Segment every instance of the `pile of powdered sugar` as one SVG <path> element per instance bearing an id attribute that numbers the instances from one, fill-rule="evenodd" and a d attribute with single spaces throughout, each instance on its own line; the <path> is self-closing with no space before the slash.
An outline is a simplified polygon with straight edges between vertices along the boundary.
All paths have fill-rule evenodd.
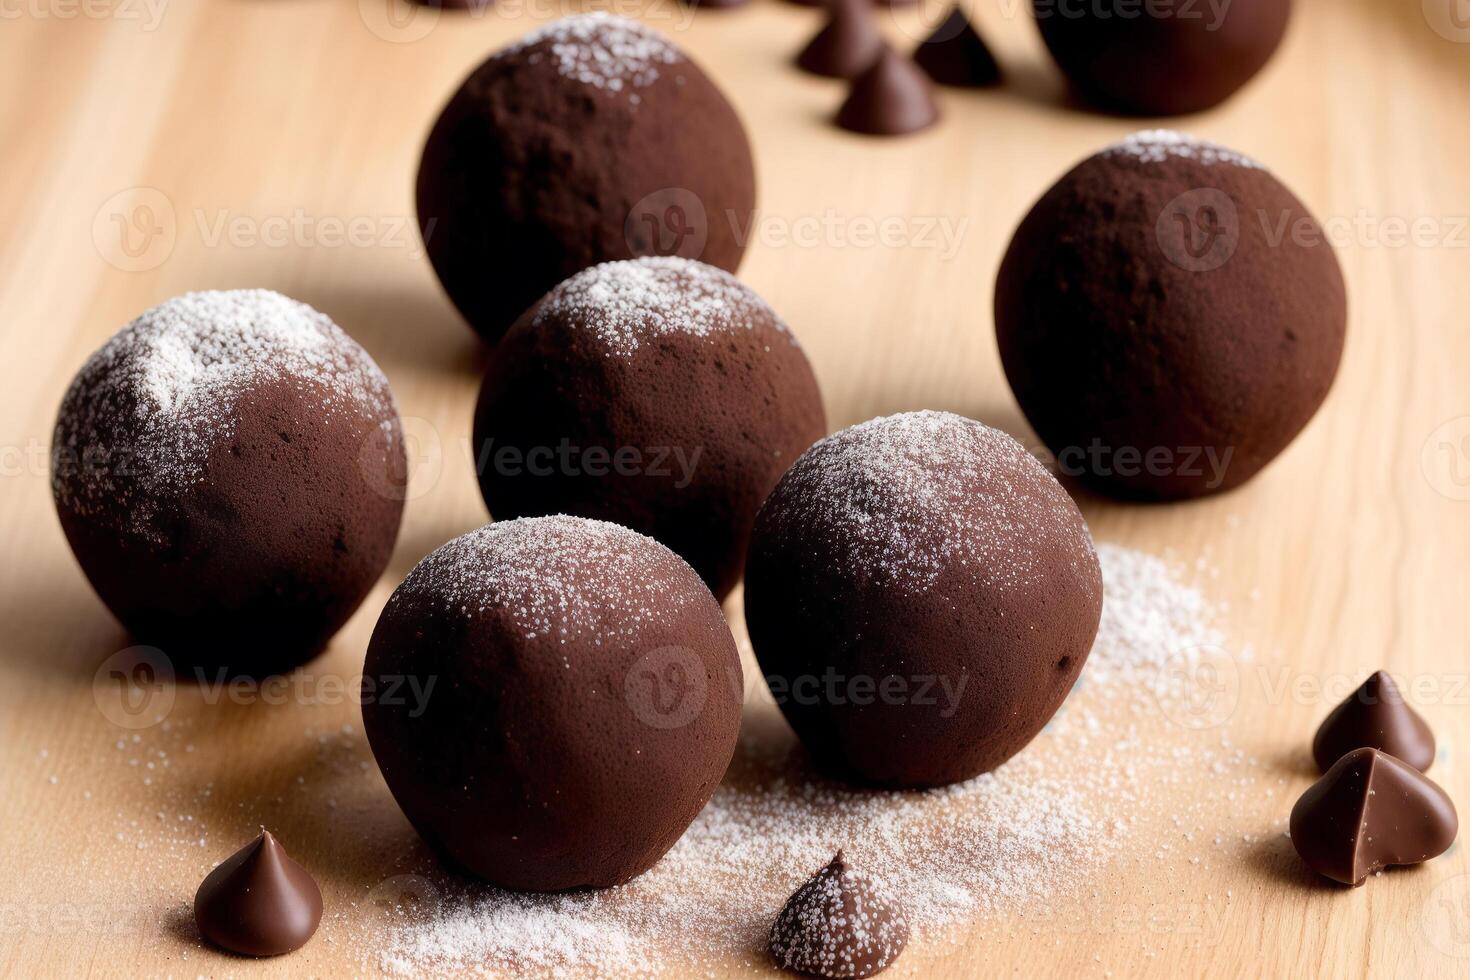
<path id="1" fill-rule="evenodd" d="M 579 325 L 596 338 L 608 357 L 630 355 L 644 343 L 675 334 L 705 339 L 723 332 L 747 330 L 758 324 L 773 324 L 792 344 L 796 343 L 788 328 L 760 297 L 725 270 L 672 255 L 606 262 L 586 269 L 556 286 L 537 308 L 532 323 L 533 327 L 550 318 Z"/>
<path id="2" fill-rule="evenodd" d="M 747 725 L 730 774 L 688 832 L 652 870 L 625 886 L 594 892 L 541 895 L 514 894 L 471 884 L 433 867 L 412 878 L 415 903 L 393 908 L 359 944 L 370 967 L 401 975 L 448 971 L 473 974 L 678 975 L 733 962 L 764 964 L 767 930 L 787 897 L 841 849 L 850 865 L 880 880 L 902 900 L 917 943 L 952 939 L 956 926 L 1091 894 L 1110 860 L 1145 849 L 1150 860 L 1173 848 L 1137 831 L 1138 821 L 1163 806 L 1162 792 L 1183 840 L 1191 840 L 1221 803 L 1207 792 L 1177 789 L 1180 770 L 1209 767 L 1223 794 L 1255 779 L 1254 762 L 1220 739 L 1199 739 L 1161 719 L 1153 679 L 1163 665 L 1222 640 L 1214 607 L 1158 559 L 1117 546 L 1098 549 L 1107 590 L 1102 626 L 1079 687 L 1037 742 L 999 770 L 955 786 L 923 792 L 865 792 L 814 776 L 769 702 L 747 704 Z M 1144 723 L 1158 727 L 1153 737 L 1139 737 Z"/>
<path id="3" fill-rule="evenodd" d="M 1158 129 L 1135 132 L 1117 143 L 1104 149 L 1100 155 L 1107 156 L 1123 155 L 1135 157 L 1149 163 L 1162 163 L 1170 156 L 1194 160 L 1207 165 L 1227 164 L 1250 169 L 1261 169 L 1261 165 L 1250 157 L 1220 145 L 1171 130 Z"/>
<path id="4" fill-rule="evenodd" d="M 527 61 L 534 64 L 547 54 L 552 59 L 559 74 L 595 88 L 616 92 L 647 87 L 660 78 L 659 66 L 674 65 L 685 60 L 680 51 L 663 36 L 635 21 L 601 12 L 593 12 L 559 19 L 534 30 L 495 56 L 501 58 L 528 50 Z"/>
<path id="5" fill-rule="evenodd" d="M 310 386 L 325 426 L 341 411 L 382 418 L 386 430 L 396 414 L 387 381 L 370 356 L 323 313 L 271 290 L 190 292 L 148 310 L 109 339 L 84 365 L 64 397 L 53 442 L 53 485 L 60 501 L 77 514 L 130 520 L 130 531 L 146 532 L 150 515 L 171 497 L 186 490 L 205 474 L 210 452 L 233 433 L 238 398 L 255 385 L 279 383 Z M 133 507 L 116 507 L 118 498 Z"/>

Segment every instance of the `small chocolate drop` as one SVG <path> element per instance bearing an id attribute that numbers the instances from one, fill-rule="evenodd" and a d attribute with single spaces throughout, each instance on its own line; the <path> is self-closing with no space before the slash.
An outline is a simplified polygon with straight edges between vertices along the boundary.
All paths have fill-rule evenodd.
<path id="1" fill-rule="evenodd" d="M 316 882 L 285 851 L 270 833 L 262 829 L 260 836 L 220 864 L 201 883 L 194 901 L 195 921 L 203 938 L 226 950 L 251 956 L 272 956 L 290 952 L 304 945 L 316 931 L 322 915 L 322 897 Z"/>
<path id="2" fill-rule="evenodd" d="M 956 6 L 949 15 L 914 52 L 913 59 L 935 82 L 956 87 L 984 87 L 999 83 L 1001 76 L 999 66 L 991 51 L 960 7 Z"/>
<path id="3" fill-rule="evenodd" d="M 769 949 L 778 967 L 818 976 L 833 978 L 859 978 L 871 976 L 890 966 L 906 946 L 910 930 L 903 910 L 880 883 L 849 867 L 840 850 L 829 864 L 819 871 L 789 898 L 772 927 L 769 939 Z"/>
<path id="4" fill-rule="evenodd" d="M 841 127 L 855 132 L 872 135 L 898 135 L 925 129 L 939 119 L 928 78 L 910 59 L 885 46 L 879 58 L 869 69 L 854 80 L 849 95 L 839 110 L 836 121 Z"/>
<path id="5" fill-rule="evenodd" d="M 1313 742 L 1313 756 L 1319 768 L 1324 772 L 1346 753 L 1361 747 L 1377 748 L 1400 759 L 1422 772 L 1427 771 L 1435 758 L 1435 738 L 1424 720 L 1404 699 L 1390 675 L 1379 670 L 1368 678 L 1354 693 L 1335 708 L 1320 725 Z"/>
<path id="6" fill-rule="evenodd" d="M 1441 788 L 1405 762 L 1374 748 L 1359 748 L 1341 757 L 1294 805 L 1289 824 L 1292 843 L 1304 862 L 1319 874 L 1345 884 L 1360 885 L 1368 875 L 1389 866 L 1418 864 L 1442 854 L 1454 842 L 1458 827 L 1456 808 Z"/>
<path id="7" fill-rule="evenodd" d="M 885 47 L 869 0 L 830 0 L 828 22 L 797 56 L 797 65 L 807 72 L 828 77 L 853 78 L 869 68 L 877 59 Z"/>

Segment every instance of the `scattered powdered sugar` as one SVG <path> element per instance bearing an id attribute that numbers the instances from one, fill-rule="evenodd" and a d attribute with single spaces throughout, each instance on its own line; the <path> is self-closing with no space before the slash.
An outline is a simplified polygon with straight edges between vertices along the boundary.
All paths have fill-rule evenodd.
<path id="1" fill-rule="evenodd" d="M 1232 799 L 1257 784 L 1256 763 L 1217 732 L 1195 732 L 1169 722 L 1171 707 L 1152 683 L 1159 666 L 1220 639 L 1215 608 L 1157 558 L 1106 545 L 1098 550 L 1106 585 L 1105 610 L 1096 643 L 1077 688 L 1049 727 L 1031 746 L 997 771 L 951 787 L 915 792 L 865 791 L 815 776 L 757 679 L 749 696 L 742 738 L 731 771 L 689 831 L 653 869 L 626 885 L 599 891 L 538 895 L 514 894 L 468 882 L 432 865 L 413 877 L 416 896 L 360 941 L 367 967 L 403 976 L 445 971 L 475 975 L 681 975 L 739 964 L 765 966 L 768 931 L 787 898 L 838 851 L 900 899 L 916 944 L 955 942 L 967 928 L 1004 928 L 1033 909 L 1048 914 L 1070 902 L 1083 906 L 1107 886 L 1109 864 L 1132 859 L 1160 874 L 1157 863 L 1182 842 L 1201 841 Z M 1184 782 L 1203 771 L 1209 783 Z"/>
<path id="2" fill-rule="evenodd" d="M 679 571 L 688 571 L 664 546 L 637 532 L 609 522 L 559 515 L 495 522 L 449 541 L 417 564 L 395 594 L 389 606 L 414 596 L 425 598 L 453 614 L 471 617 L 493 610 L 508 615 L 527 638 L 556 635 L 563 642 L 590 635 L 599 643 L 624 639 L 643 624 L 663 621 L 679 612 L 678 600 L 689 594 L 688 583 L 674 581 Z"/>
<path id="3" fill-rule="evenodd" d="M 804 454 L 783 478 L 772 498 L 782 505 L 770 512 L 792 533 L 815 533 L 826 537 L 843 568 L 861 576 L 881 576 L 890 587 L 910 595 L 926 592 L 944 570 L 963 567 L 990 589 L 1027 588 L 1048 571 L 1038 558 L 1053 545 L 1079 563 L 1092 561 L 1093 546 L 1085 524 L 1072 501 L 1042 465 L 1011 437 L 982 423 L 947 412 L 919 411 L 872 419 L 824 438 Z M 1078 568 L 1075 577 L 1081 584 L 1092 581 L 1091 569 Z"/>
<path id="4" fill-rule="evenodd" d="M 1105 596 L 1099 632 L 1110 639 L 1107 657 L 1093 657 L 1088 666 L 1090 679 L 1098 683 L 1158 675 L 1179 659 L 1181 642 L 1194 651 L 1224 647 L 1227 638 L 1216 622 L 1220 610 L 1197 589 L 1181 587 L 1172 576 L 1169 564 L 1157 557 L 1112 546 L 1104 546 L 1098 550 L 1105 574 Z M 1131 602 L 1108 601 L 1112 594 L 1127 596 Z M 1180 632 L 1180 623 L 1196 624 L 1190 631 Z"/>
<path id="5" fill-rule="evenodd" d="M 1100 152 L 1104 156 L 1128 155 L 1150 163 L 1161 163 L 1171 156 L 1194 160 L 1207 165 L 1228 164 L 1250 169 L 1262 169 L 1261 164 L 1246 155 L 1211 142 L 1194 138 L 1176 131 L 1159 129 L 1136 132 Z"/>
<path id="6" fill-rule="evenodd" d="M 659 67 L 677 64 L 685 60 L 683 54 L 665 37 L 635 21 L 601 12 L 594 12 L 559 19 L 534 30 L 496 55 L 500 58 L 532 49 L 526 59 L 533 64 L 548 54 L 560 75 L 593 87 L 615 93 L 650 86 L 660 77 Z M 629 96 L 636 102 L 636 93 Z"/>
<path id="7" fill-rule="evenodd" d="M 538 306 L 531 325 L 540 325 L 549 317 L 583 326 L 596 338 L 608 357 L 629 355 L 647 341 L 674 334 L 707 339 L 723 332 L 748 330 L 757 324 L 771 323 L 794 345 L 794 337 L 765 301 L 729 273 L 716 267 L 676 256 L 657 256 L 603 263 L 584 270 L 556 286 Z"/>
<path id="8" fill-rule="evenodd" d="M 330 425 L 339 413 L 382 418 L 388 432 L 396 415 L 387 380 L 367 353 L 320 311 L 272 291 L 257 290 L 190 292 L 148 310 L 113 336 L 84 365 L 64 397 L 53 444 L 53 486 L 60 500 L 74 512 L 95 518 L 111 515 L 127 521 L 126 530 L 149 537 L 151 519 L 169 500 L 205 476 L 210 452 L 234 434 L 238 396 L 260 384 L 280 379 L 310 386 L 320 405 L 320 424 Z"/>

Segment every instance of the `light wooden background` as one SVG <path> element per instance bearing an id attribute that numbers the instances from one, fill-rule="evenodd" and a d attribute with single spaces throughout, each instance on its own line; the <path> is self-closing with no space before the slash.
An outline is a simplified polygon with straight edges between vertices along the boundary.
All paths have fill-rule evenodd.
<path id="1" fill-rule="evenodd" d="M 188 289 L 266 285 L 321 307 L 364 344 L 388 372 L 421 451 L 400 544 L 382 583 L 312 671 L 352 678 L 386 594 L 422 554 L 485 519 L 464 454 L 480 351 L 435 284 L 412 230 L 411 185 L 421 141 L 440 104 L 472 64 L 558 7 L 528 0 L 474 17 L 387 6 L 386 0 L 170 0 L 154 15 L 144 4 L 29 0 L 0 5 L 0 735 L 0 967 L 12 974 L 360 973 L 371 968 L 332 937 L 360 892 L 415 843 L 367 760 L 354 705 L 206 705 L 182 690 L 168 720 L 133 740 L 93 700 L 93 672 L 128 641 L 92 594 L 68 552 L 51 510 L 44 455 L 60 393 L 86 355 L 138 311 Z M 1465 589 L 1470 512 L 1470 47 L 1434 31 L 1418 0 L 1301 0 L 1286 44 L 1269 68 L 1227 107 L 1173 124 L 1258 156 L 1338 229 L 1351 302 L 1350 336 L 1338 384 L 1317 420 L 1264 476 L 1226 499 L 1152 508 L 1083 501 L 1097 539 L 1205 561 L 1219 572 L 1207 588 L 1237 609 L 1234 641 L 1307 681 L 1357 676 L 1381 665 L 1436 686 L 1424 712 L 1447 750 L 1432 775 L 1468 806 L 1470 606 Z M 1011 81 L 994 93 L 943 93 L 944 124 L 916 138 L 875 143 L 829 127 L 842 86 L 796 74 L 788 61 L 819 21 L 809 9 L 758 0 L 742 11 L 696 13 L 661 3 L 642 9 L 719 80 L 747 121 L 757 152 L 764 224 L 740 274 L 793 323 L 815 364 L 834 426 L 918 406 L 958 410 L 1029 438 L 998 368 L 989 314 L 992 277 L 1012 228 L 1035 197 L 1073 162 L 1138 125 L 1070 108 L 1018 0 L 982 0 L 977 8 Z M 956 948 L 910 951 L 904 963 L 943 974 L 1208 975 L 1450 975 L 1469 962 L 1470 907 L 1464 846 L 1421 870 L 1385 876 L 1354 892 L 1317 888 L 1277 833 L 1204 874 L 1154 859 L 1146 842 L 1110 871 L 1109 893 L 1145 908 L 1230 896 L 1219 937 L 1123 932 L 1040 938 L 1029 930 L 978 931 Z M 331 909 L 327 934 L 291 959 L 257 964 L 198 948 L 179 912 L 209 865 L 246 840 L 266 820 L 323 883 Z M 1238 743 L 1268 758 L 1298 753 L 1329 704 L 1309 695 L 1274 699 L 1247 683 L 1230 728 Z M 937 248 L 781 243 L 784 225 L 830 215 L 828 223 L 915 216 L 963 227 L 953 254 Z M 1307 777 L 1288 765 L 1269 815 L 1279 821 Z M 1241 804 L 1250 819 L 1219 813 L 1222 832 L 1262 835 L 1261 807 Z M 186 815 L 208 823 L 207 847 L 187 851 L 188 829 L 168 829 Z M 1382 235 L 1417 219 L 1421 241 L 1396 247 Z M 885 24 L 905 44 L 919 15 L 909 11 Z M 356 220 L 358 241 L 337 241 L 332 223 Z M 133 223 L 133 255 L 122 249 L 117 217 Z"/>

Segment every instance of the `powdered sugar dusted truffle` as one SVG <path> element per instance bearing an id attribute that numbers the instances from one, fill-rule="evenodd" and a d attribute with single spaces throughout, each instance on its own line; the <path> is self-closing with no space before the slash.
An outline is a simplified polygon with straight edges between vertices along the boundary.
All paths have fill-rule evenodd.
<path id="1" fill-rule="evenodd" d="M 900 904 L 880 882 L 850 867 L 840 852 L 790 897 L 772 926 L 768 945 L 777 966 L 815 976 L 834 978 L 865 978 L 888 968 L 907 945 L 910 928 Z"/>
<path id="2" fill-rule="evenodd" d="M 645 871 L 674 844 L 710 797 L 731 760 L 739 727 L 742 679 L 737 651 L 719 606 L 691 568 L 658 542 L 617 525 L 564 515 L 495 523 L 449 542 L 419 563 L 392 596 L 380 619 L 367 652 L 364 676 L 380 692 L 392 684 L 406 696 L 371 700 L 364 705 L 364 724 L 374 755 L 400 807 L 425 839 L 471 872 L 507 888 L 545 891 L 620 884 Z"/>
<path id="3" fill-rule="evenodd" d="M 494 55 L 471 74 L 444 109 L 425 146 L 417 183 L 418 214 L 427 252 L 448 294 L 475 329 L 493 341 L 542 294 L 569 275 L 598 262 L 651 254 L 684 254 L 733 271 L 745 251 L 741 231 L 754 207 L 754 169 L 747 137 L 730 104 L 700 70 L 666 37 L 633 21 L 596 12 L 554 21 Z"/>
<path id="4" fill-rule="evenodd" d="M 1291 0 L 1233 0 L 1219 5 L 1138 4 L 1130 14 L 1106 4 L 1074 4 L 1050 0 L 1032 0 L 1041 35 L 1058 64 L 1084 98 L 1106 109 L 1144 115 L 1166 115 L 1202 111 L 1225 100 L 1253 77 L 1271 58 L 1284 36 L 1291 9 Z"/>
<path id="5" fill-rule="evenodd" d="M 871 420 L 822 439 L 789 469 L 760 511 L 752 537 L 745 593 L 746 614 L 755 654 L 789 722 L 820 765 L 865 781 L 896 786 L 929 786 L 954 782 L 994 768 L 1025 746 L 1055 712 L 1081 669 L 1099 622 L 1102 591 L 1098 562 L 1082 514 L 1054 478 L 1013 439 L 980 423 L 945 412 L 916 412 Z"/>
<path id="6" fill-rule="evenodd" d="M 1137 134 L 1082 161 L 1045 193 L 1018 227 L 1000 269 L 994 297 L 997 340 L 1006 375 L 1027 418 L 1055 455 L 1060 469 L 1112 494 L 1151 498 L 1193 497 L 1229 489 L 1249 480 L 1283 450 L 1314 415 L 1332 384 L 1343 349 L 1346 319 L 1345 286 L 1332 246 L 1314 216 L 1268 170 L 1239 152 L 1175 133 L 1154 131 Z"/>
<path id="7" fill-rule="evenodd" d="M 216 664 L 248 672 L 292 666 L 314 653 L 355 609 L 388 560 L 401 516 L 406 467 L 399 416 L 386 380 L 368 354 L 324 315 L 299 302 L 266 290 L 189 293 L 148 311 L 113 336 L 81 369 L 62 402 L 53 442 L 53 490 L 60 521 L 78 560 L 102 599 L 135 636 L 181 661 Z"/>
<path id="8" fill-rule="evenodd" d="M 614 521 L 655 537 L 689 561 L 719 598 L 730 592 L 740 575 L 749 533 L 759 506 L 786 467 L 825 431 L 825 418 L 813 371 L 788 327 L 756 293 L 719 268 L 677 257 L 651 257 L 595 265 L 560 284 L 522 317 L 492 353 L 476 413 L 474 435 L 481 490 L 493 516 L 503 518 L 563 512 Z"/>

